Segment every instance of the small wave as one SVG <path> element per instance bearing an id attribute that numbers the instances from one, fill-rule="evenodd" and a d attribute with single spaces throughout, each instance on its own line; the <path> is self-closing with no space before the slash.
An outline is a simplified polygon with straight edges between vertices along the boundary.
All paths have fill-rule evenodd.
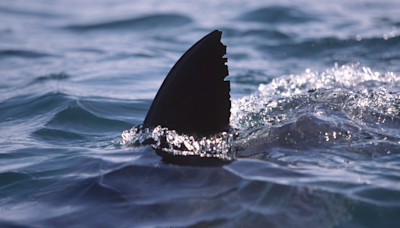
<path id="1" fill-rule="evenodd" d="M 239 18 L 240 20 L 274 24 L 285 23 L 294 23 L 292 24 L 304 23 L 317 20 L 317 18 L 311 16 L 301 10 L 277 5 L 278 6 L 272 6 L 259 9 L 242 14 Z"/>
<path id="2" fill-rule="evenodd" d="M 47 93 L 41 96 L 33 96 L 29 95 L 13 97 L 4 101 L 0 105 L 0 109 L 5 110 L 4 112 L 0 112 L 0 122 L 5 121 L 10 118 L 11 120 L 18 119 L 30 119 L 36 116 L 40 116 L 45 113 L 49 114 L 54 112 L 61 105 L 66 105 L 72 100 L 68 95 L 61 93 L 54 93 L 50 92 L 52 93 Z"/>
<path id="3" fill-rule="evenodd" d="M 381 60 L 381 55 L 378 54 L 385 50 L 385 56 L 390 55 L 390 59 L 398 59 L 399 55 L 397 51 L 400 47 L 400 37 L 394 37 L 387 40 L 380 38 L 373 38 L 363 39 L 359 41 L 355 39 L 357 38 L 351 39 L 325 38 L 313 40 L 309 40 L 297 43 L 286 42 L 279 44 L 275 44 L 259 45 L 259 50 L 266 54 L 275 58 L 285 59 L 290 58 L 302 58 L 306 57 L 311 58 L 325 58 L 330 57 L 334 59 L 354 57 L 352 59 L 359 59 L 359 57 L 366 58 L 364 57 L 370 53 L 372 49 L 376 50 L 373 57 Z M 358 46 L 357 52 L 350 52 Z M 391 52 L 386 50 L 394 50 Z"/>
<path id="4" fill-rule="evenodd" d="M 87 138 L 81 134 L 74 133 L 62 130 L 52 129 L 47 128 L 43 128 L 38 130 L 37 130 L 32 133 L 31 136 L 42 141 L 50 142 L 52 144 L 59 145 L 60 143 L 64 145 L 67 145 L 73 143 L 81 142 Z"/>
<path id="5" fill-rule="evenodd" d="M 49 128 L 54 129 L 58 129 L 70 132 L 77 133 L 85 133 L 98 135 L 99 134 L 103 134 L 108 135 L 110 131 L 115 131 L 120 132 L 120 130 L 125 128 L 131 124 L 121 121 L 117 120 L 113 120 L 100 117 L 94 114 L 82 107 L 77 101 L 72 101 L 68 106 L 68 107 L 57 113 L 55 115 L 46 125 Z"/>
<path id="6" fill-rule="evenodd" d="M 1 50 L 0 53 L 0 58 L 16 57 L 29 58 L 33 58 L 50 57 L 55 55 L 53 55 L 41 52 L 32 51 L 20 50 Z"/>
<path id="7" fill-rule="evenodd" d="M 57 18 L 63 15 L 58 14 L 55 14 L 47 12 L 36 12 L 32 10 L 30 11 L 26 10 L 30 8 L 23 9 L 25 10 L 19 9 L 17 9 L 9 7 L 4 7 L 4 4 L 1 8 L 0 6 L 0 12 L 8 14 L 14 14 L 24 16 L 33 16 L 38 17 L 53 18 Z"/>
<path id="8" fill-rule="evenodd" d="M 55 80 L 64 80 L 70 78 L 70 75 L 67 74 L 63 72 L 59 72 L 61 73 L 53 73 L 46 75 L 37 77 L 35 80 L 35 81 L 39 81 L 42 82 L 40 81 Z"/>
<path id="9" fill-rule="evenodd" d="M 282 41 L 283 40 L 289 40 L 291 39 L 291 35 L 278 30 L 272 29 L 254 29 L 242 30 L 230 28 L 224 28 L 223 30 L 225 38 L 226 37 L 237 37 L 241 39 L 248 37 L 259 37 L 263 39 L 274 39 Z"/>
<path id="10" fill-rule="evenodd" d="M 65 27 L 66 29 L 79 30 L 77 31 L 95 30 L 123 29 L 150 29 L 164 27 L 172 27 L 181 26 L 189 23 L 192 21 L 189 17 L 181 15 L 173 14 L 160 14 L 156 15 L 150 15 L 137 18 L 120 20 L 105 22 L 83 25 L 72 25 Z"/>

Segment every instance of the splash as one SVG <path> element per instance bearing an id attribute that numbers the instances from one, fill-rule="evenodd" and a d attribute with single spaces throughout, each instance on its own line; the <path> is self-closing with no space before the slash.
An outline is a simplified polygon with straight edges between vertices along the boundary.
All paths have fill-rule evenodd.
<path id="1" fill-rule="evenodd" d="M 276 96 L 289 97 L 320 89 L 341 91 L 345 90 L 350 91 L 355 91 L 353 90 L 362 91 L 367 90 L 381 86 L 399 87 L 400 83 L 400 77 L 396 75 L 392 72 L 388 72 L 383 74 L 378 72 L 373 72 L 370 68 L 363 66 L 359 63 L 350 63 L 339 67 L 337 63 L 333 67 L 323 72 L 313 72 L 308 69 L 303 73 L 299 75 L 292 75 L 275 78 L 270 84 L 260 84 L 258 91 L 258 94 L 265 96 Z"/>
<path id="2" fill-rule="evenodd" d="M 320 73 L 307 70 L 303 74 L 278 77 L 268 84 L 261 84 L 255 94 L 232 101 L 230 124 L 232 128 L 230 132 L 223 132 L 206 137 L 198 137 L 194 135 L 179 134 L 175 131 L 159 126 L 152 128 L 148 128 L 142 125 L 136 126 L 122 134 L 123 139 L 122 144 L 128 147 L 133 146 L 151 145 L 155 149 L 159 149 L 175 155 L 209 157 L 216 157 L 226 160 L 230 160 L 240 157 L 249 157 L 264 158 L 270 155 L 274 157 L 278 154 L 283 159 L 294 151 L 302 151 L 307 155 L 314 151 L 318 154 L 322 151 L 336 151 L 340 153 L 351 152 L 366 154 L 389 154 L 394 151 L 400 151 L 400 95 L 399 88 L 400 78 L 392 72 L 382 74 L 356 63 L 336 66 Z M 299 156 L 293 160 L 303 158 Z"/>
<path id="3" fill-rule="evenodd" d="M 213 135 L 199 138 L 192 135 L 180 134 L 173 130 L 159 126 L 152 128 L 146 127 L 142 125 L 138 125 L 129 130 L 125 130 L 122 134 L 123 141 L 120 143 L 128 147 L 133 146 L 151 145 L 155 149 L 160 149 L 175 155 L 209 157 L 216 157 L 225 160 L 231 160 L 236 157 L 236 152 L 232 145 L 234 138 L 237 133 L 231 132 L 223 132 Z"/>
<path id="4" fill-rule="evenodd" d="M 303 73 L 299 75 L 292 75 L 275 78 L 270 84 L 260 84 L 258 90 L 255 94 L 236 100 L 232 100 L 231 118 L 230 122 L 233 128 L 246 129 L 259 126 L 269 126 L 291 122 L 305 113 L 320 113 L 329 110 L 344 111 L 349 118 L 355 119 L 361 118 L 363 114 L 372 112 L 387 115 L 397 116 L 399 113 L 400 95 L 399 91 L 400 77 L 391 72 L 383 74 L 377 72 L 373 72 L 370 68 L 363 66 L 358 63 L 353 63 L 338 67 L 337 63 L 333 68 L 328 69 L 324 72 L 312 72 L 308 69 Z M 328 109 L 321 108 L 323 106 Z"/>

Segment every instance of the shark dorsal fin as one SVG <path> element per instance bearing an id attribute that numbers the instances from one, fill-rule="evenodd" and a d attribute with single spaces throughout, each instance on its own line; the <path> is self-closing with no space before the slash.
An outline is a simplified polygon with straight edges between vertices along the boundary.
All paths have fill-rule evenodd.
<path id="1" fill-rule="evenodd" d="M 231 105 L 229 91 L 230 93 L 230 85 L 229 81 L 224 81 L 224 77 L 228 76 L 227 59 L 222 57 L 226 54 L 226 46 L 220 42 L 222 31 L 215 30 L 200 40 L 195 44 L 181 57 L 168 74 L 160 88 L 155 98 L 145 119 L 144 124 L 151 126 L 155 126 L 160 125 L 181 133 L 200 135 L 205 135 L 221 131 L 227 128 L 229 124 L 230 112 Z"/>

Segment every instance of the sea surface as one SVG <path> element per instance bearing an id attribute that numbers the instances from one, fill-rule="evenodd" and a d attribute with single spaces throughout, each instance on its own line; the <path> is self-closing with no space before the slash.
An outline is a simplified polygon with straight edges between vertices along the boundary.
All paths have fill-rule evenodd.
<path id="1" fill-rule="evenodd" d="M 43 0 L 0 0 L 0 227 L 275 227 L 387 227 L 400 227 L 400 0 L 372 1 L 327 1 L 203 0 L 195 1 L 173 0 L 162 1 L 150 0 L 73 0 L 65 1 Z M 143 138 L 155 137 L 153 129 L 133 134 L 143 121 L 157 91 L 168 72 L 181 55 L 197 41 L 216 28 L 222 31 L 222 41 L 227 47 L 232 106 L 230 123 L 233 130 L 205 139 L 194 139 L 190 136 L 174 134 L 173 129 L 160 129 L 174 148 L 185 145 L 200 153 L 222 154 L 231 163 L 218 167 L 198 167 L 167 164 L 155 153 L 155 144 L 143 143 Z M 226 142 L 220 151 L 211 151 L 220 146 L 219 142 Z"/>

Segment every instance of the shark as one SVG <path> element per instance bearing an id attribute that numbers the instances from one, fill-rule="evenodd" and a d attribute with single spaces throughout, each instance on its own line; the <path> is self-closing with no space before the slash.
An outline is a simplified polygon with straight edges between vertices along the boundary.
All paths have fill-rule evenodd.
<path id="1" fill-rule="evenodd" d="M 187 50 L 172 68 L 166 77 L 156 95 L 145 118 L 143 126 L 148 127 L 154 127 L 159 126 L 174 130 L 178 133 L 183 134 L 187 134 L 199 137 L 210 135 L 224 131 L 229 131 L 230 127 L 229 124 L 231 104 L 230 95 L 230 82 L 224 79 L 229 75 L 227 63 L 227 58 L 223 58 L 226 53 L 226 46 L 221 43 L 222 32 L 218 30 L 214 30 L 200 40 Z M 157 154 L 161 156 L 164 162 L 185 165 L 202 165 L 211 166 L 225 164 L 229 162 L 224 160 L 212 157 L 188 156 L 178 156 L 160 149 L 156 149 Z"/>

